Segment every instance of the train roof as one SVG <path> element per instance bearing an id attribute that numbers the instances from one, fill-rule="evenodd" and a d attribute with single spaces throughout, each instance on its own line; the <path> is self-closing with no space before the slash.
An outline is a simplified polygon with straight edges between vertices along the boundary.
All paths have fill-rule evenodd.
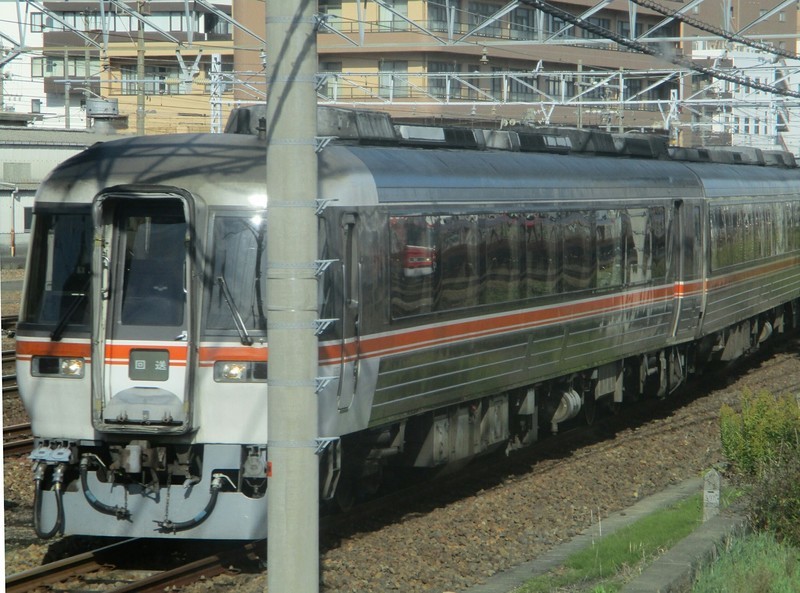
<path id="1" fill-rule="evenodd" d="M 786 194 L 788 181 L 796 186 L 800 173 L 798 168 L 753 166 L 672 159 L 662 153 L 658 157 L 610 156 L 607 143 L 595 142 L 601 149 L 577 154 L 553 142 L 554 150 L 547 150 L 547 133 L 537 146 L 543 151 L 500 150 L 479 146 L 463 147 L 476 132 L 460 133 L 460 144 L 450 145 L 426 137 L 420 143 L 408 138 L 410 127 L 393 142 L 347 138 L 333 142 L 320 152 L 319 171 L 320 187 L 319 196 L 344 206 L 395 203 L 511 202 L 520 200 L 571 201 L 712 196 L 762 196 Z M 38 202 L 90 202 L 97 194 L 114 186 L 169 187 L 185 189 L 208 205 L 232 205 L 242 203 L 244 196 L 266 192 L 266 144 L 255 134 L 186 134 L 176 135 L 128 137 L 97 144 L 59 165 L 45 180 L 38 195 Z"/>

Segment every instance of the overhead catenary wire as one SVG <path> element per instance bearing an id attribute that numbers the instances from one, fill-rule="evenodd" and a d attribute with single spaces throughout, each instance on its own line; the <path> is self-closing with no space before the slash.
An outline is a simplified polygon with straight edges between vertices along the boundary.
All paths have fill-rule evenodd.
<path id="1" fill-rule="evenodd" d="M 592 33 L 614 41 L 619 44 L 639 52 L 666 60 L 673 64 L 704 75 L 761 91 L 794 98 L 800 98 L 800 92 L 793 91 L 787 88 L 766 84 L 747 77 L 732 75 L 715 68 L 703 66 L 690 59 L 684 58 L 677 55 L 669 56 L 663 52 L 646 44 L 616 34 L 609 30 L 574 15 L 543 0 L 519 0 L 521 4 L 533 7 Z"/>
<path id="2" fill-rule="evenodd" d="M 686 15 L 678 11 L 672 10 L 661 5 L 651 0 L 628 0 L 641 7 L 650 9 L 670 18 L 677 20 L 698 29 L 722 38 L 726 40 L 753 48 L 763 52 L 790 59 L 800 60 L 800 55 L 778 47 L 774 45 L 753 40 L 747 37 L 734 33 L 730 32 L 695 18 Z"/>

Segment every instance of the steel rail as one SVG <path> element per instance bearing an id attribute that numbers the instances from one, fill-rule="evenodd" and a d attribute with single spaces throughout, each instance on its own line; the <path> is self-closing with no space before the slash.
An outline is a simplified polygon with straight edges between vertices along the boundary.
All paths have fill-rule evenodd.
<path id="1" fill-rule="evenodd" d="M 258 543 L 250 543 L 217 553 L 172 569 L 166 570 L 132 583 L 111 589 L 108 593 L 161 593 L 193 583 L 206 578 L 211 578 L 227 572 L 233 572 L 231 567 L 236 557 L 256 551 L 256 546 L 261 545 L 266 549 L 266 542 L 262 541 Z"/>
<path id="2" fill-rule="evenodd" d="M 18 391 L 17 378 L 17 374 L 11 374 L 7 375 L 2 375 L 2 393 L 9 393 Z"/>
<path id="3" fill-rule="evenodd" d="M 28 423 L 3 427 L 3 456 L 8 457 L 30 452 L 33 446 L 34 440 L 30 435 L 32 426 Z"/>
<path id="4" fill-rule="evenodd" d="M 138 539 L 127 539 L 95 550 L 43 565 L 29 570 L 6 577 L 6 593 L 27 593 L 64 580 L 73 576 L 92 572 L 115 565 L 114 559 L 121 557 L 126 553 L 135 552 Z M 127 547 L 133 548 L 126 552 Z"/>

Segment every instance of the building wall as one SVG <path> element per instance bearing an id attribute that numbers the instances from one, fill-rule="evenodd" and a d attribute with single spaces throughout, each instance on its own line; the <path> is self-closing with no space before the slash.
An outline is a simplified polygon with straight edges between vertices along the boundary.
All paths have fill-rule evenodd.
<path id="1" fill-rule="evenodd" d="M 44 114 L 34 125 L 41 127 L 87 129 L 86 102 L 92 98 L 117 99 L 121 116 L 114 120 L 114 127 L 121 133 L 136 133 L 139 108 L 135 88 L 139 22 L 122 11 L 106 12 L 108 50 L 106 55 L 66 27 L 50 14 L 31 9 L 26 16 L 25 45 L 36 50 L 15 58 L 4 70 L 11 73 L 13 84 L 7 80 L 4 89 L 15 103 L 8 102 L 8 108 L 30 110 L 30 101 L 38 98 Z M 183 1 L 153 0 L 148 3 L 150 21 L 183 43 L 180 50 L 185 66 L 191 69 L 197 55 L 202 54 L 198 72 L 183 75 L 176 54 L 176 44 L 154 29 L 145 28 L 143 35 L 146 86 L 144 111 L 145 133 L 205 132 L 211 130 L 211 106 L 208 76 L 212 54 L 220 54 L 228 73 L 233 69 L 230 25 L 210 12 L 198 7 L 190 44 Z M 103 46 L 103 23 L 97 1 L 44 1 L 45 7 Z M 14 39 L 19 37 L 16 24 L 16 1 L 3 0 L 0 4 L 0 29 Z M 232 93 L 228 92 L 227 100 L 222 103 L 224 121 L 231 106 Z M 69 126 L 66 115 L 66 80 L 69 80 Z M 220 0 L 214 4 L 225 11 L 226 1 Z"/>
<path id="2" fill-rule="evenodd" d="M 0 4 L 0 32 L 18 42 L 22 42 L 33 51 L 20 54 L 0 69 L 0 82 L 3 91 L 1 111 L 17 114 L 32 114 L 29 119 L 34 127 L 49 129 L 65 129 L 67 118 L 72 129 L 86 129 L 85 110 L 78 99 L 71 103 L 67 114 L 63 93 L 46 93 L 43 79 L 32 77 L 32 66 L 34 59 L 42 56 L 43 34 L 31 29 L 30 12 L 23 14 L 24 29 L 21 36 L 18 21 L 16 1 L 2 0 Z M 12 47 L 8 40 L 0 36 L 0 54 Z"/>
<path id="3" fill-rule="evenodd" d="M 11 255 L 11 233 L 13 228 L 17 255 L 24 256 L 27 250 L 28 228 L 34 196 L 41 182 L 50 171 L 63 161 L 97 142 L 106 140 L 111 137 L 86 131 L 54 131 L 31 128 L 0 128 L 0 256 L 5 257 Z"/>

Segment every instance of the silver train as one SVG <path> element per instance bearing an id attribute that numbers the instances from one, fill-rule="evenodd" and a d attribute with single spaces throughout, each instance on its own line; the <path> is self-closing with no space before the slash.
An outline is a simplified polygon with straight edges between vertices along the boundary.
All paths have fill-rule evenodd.
<path id="1" fill-rule="evenodd" d="M 331 123 L 338 138 L 319 154 L 319 260 L 332 262 L 319 281 L 319 318 L 333 320 L 319 340 L 319 437 L 331 443 L 320 455 L 322 497 L 343 503 L 376 486 L 388 471 L 449 466 L 491 451 L 522 447 L 578 416 L 591 421 L 599 407 L 650 396 L 665 397 L 710 361 L 732 360 L 797 323 L 800 282 L 800 172 L 790 155 L 780 153 L 669 149 L 659 140 L 581 131 L 496 132 L 397 126 L 377 115 L 328 111 L 319 121 Z M 266 537 L 268 352 L 265 294 L 266 243 L 265 146 L 257 134 L 232 133 L 125 138 L 92 147 L 54 169 L 37 194 L 17 344 L 17 381 L 35 433 L 33 478 L 36 490 L 34 525 L 41 538 L 59 533 L 122 536 L 245 539 Z M 229 130 L 251 132 L 257 113 L 244 110 L 236 113 Z"/>

